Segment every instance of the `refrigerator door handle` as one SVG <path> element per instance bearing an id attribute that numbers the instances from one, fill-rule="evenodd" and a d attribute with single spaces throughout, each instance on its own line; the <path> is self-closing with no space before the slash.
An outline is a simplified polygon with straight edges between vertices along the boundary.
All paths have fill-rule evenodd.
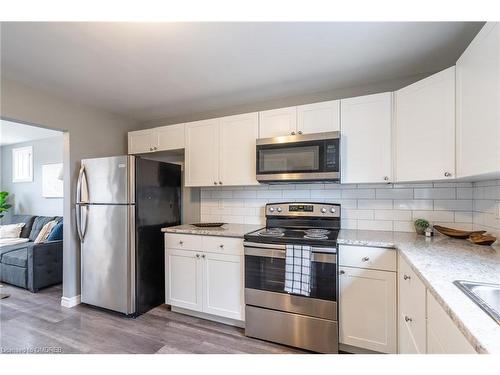
<path id="1" fill-rule="evenodd" d="M 79 203 L 88 203 L 88 184 L 86 176 L 85 166 L 82 163 L 79 173 L 77 182 L 76 193 L 76 202 Z"/>
<path id="2" fill-rule="evenodd" d="M 87 204 L 77 204 L 76 207 L 76 223 L 78 235 L 81 242 L 84 242 L 84 239 L 86 231 L 88 218 L 88 213 L 89 205 Z M 82 228 L 82 214 L 84 217 L 83 222 L 84 226 Z M 84 210 L 86 211 L 81 211 Z"/>

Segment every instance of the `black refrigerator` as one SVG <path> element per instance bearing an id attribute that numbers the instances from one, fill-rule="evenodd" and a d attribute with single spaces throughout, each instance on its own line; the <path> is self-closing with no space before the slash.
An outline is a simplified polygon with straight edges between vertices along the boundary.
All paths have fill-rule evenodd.
<path id="1" fill-rule="evenodd" d="M 165 295 L 164 243 L 161 228 L 181 224 L 181 167 L 176 164 L 166 163 L 133 156 L 118 156 L 82 160 L 77 186 L 76 220 L 81 246 L 81 299 L 83 303 L 114 311 L 131 316 L 139 315 L 165 302 Z"/>

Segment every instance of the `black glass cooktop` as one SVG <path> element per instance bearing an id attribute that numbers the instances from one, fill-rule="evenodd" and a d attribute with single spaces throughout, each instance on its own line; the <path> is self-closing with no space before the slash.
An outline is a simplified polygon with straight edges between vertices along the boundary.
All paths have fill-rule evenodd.
<path id="1" fill-rule="evenodd" d="M 335 246 L 338 235 L 338 230 L 334 229 L 311 228 L 309 229 L 277 228 L 262 228 L 258 230 L 244 235 L 244 239 L 248 241 L 260 243 L 283 244 L 304 244 L 322 246 Z"/>

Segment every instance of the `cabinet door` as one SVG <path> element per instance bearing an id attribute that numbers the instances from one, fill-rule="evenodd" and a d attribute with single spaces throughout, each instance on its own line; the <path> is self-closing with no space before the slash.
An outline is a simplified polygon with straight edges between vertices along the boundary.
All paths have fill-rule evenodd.
<path id="1" fill-rule="evenodd" d="M 412 270 L 406 261 L 399 255 L 398 287 L 399 291 L 398 295 L 399 307 L 398 315 L 399 327 L 399 353 L 404 354 L 426 354 L 426 289 L 424 284 Z"/>
<path id="2" fill-rule="evenodd" d="M 177 124 L 161 127 L 156 129 L 158 136 L 158 151 L 172 150 L 183 149 L 185 146 L 185 124 Z"/>
<path id="3" fill-rule="evenodd" d="M 179 250 L 166 248 L 166 265 L 166 303 L 174 306 L 202 312 L 203 305 L 202 300 L 202 294 L 203 272 L 200 254 L 192 251 Z"/>
<path id="4" fill-rule="evenodd" d="M 456 66 L 457 102 L 457 171 L 458 177 L 464 177 L 500 171 L 500 34 L 500 25 L 496 22 L 490 22 L 485 25 L 459 59 Z"/>
<path id="5" fill-rule="evenodd" d="M 330 101 L 297 106 L 297 132 L 300 133 L 307 134 L 325 132 L 340 131 L 340 100 Z"/>
<path id="6" fill-rule="evenodd" d="M 396 274 L 392 272 L 346 267 L 339 267 L 339 281 L 340 285 L 339 294 L 340 298 L 339 305 L 339 329 L 340 343 L 383 353 L 396 353 Z"/>
<path id="7" fill-rule="evenodd" d="M 185 186 L 213 186 L 218 184 L 219 178 L 219 119 L 213 119 L 209 120 L 199 121 L 186 124 L 185 175 Z"/>
<path id="8" fill-rule="evenodd" d="M 147 153 L 157 151 L 158 143 L 158 137 L 156 131 L 153 129 L 148 129 L 148 130 L 128 132 L 128 154 L 134 154 Z"/>
<path id="9" fill-rule="evenodd" d="M 203 311 L 206 313 L 244 321 L 243 276 L 243 268 L 242 257 L 231 255 L 204 253 L 202 256 L 204 266 L 203 301 Z"/>
<path id="10" fill-rule="evenodd" d="M 376 183 L 392 181 L 392 144 L 391 139 L 392 117 L 392 92 L 372 95 L 341 100 L 341 182 L 346 183 Z"/>
<path id="11" fill-rule="evenodd" d="M 427 290 L 427 354 L 475 354 L 476 352 L 460 331 L 455 324 L 431 294 Z"/>
<path id="12" fill-rule="evenodd" d="M 296 133 L 297 129 L 297 107 L 286 107 L 288 108 L 283 108 L 259 112 L 259 138 L 268 138 L 282 136 L 288 136 Z"/>
<path id="13" fill-rule="evenodd" d="M 258 113 L 247 114 L 225 117 L 220 119 L 220 154 L 219 159 L 220 181 L 224 185 L 254 185 L 259 183 L 256 180 L 256 140 L 258 136 Z"/>
<path id="14" fill-rule="evenodd" d="M 448 179 L 455 177 L 455 68 L 452 67 L 402 89 L 395 93 L 395 111 L 396 115 L 395 130 L 395 149 L 396 181 L 420 181 Z"/>

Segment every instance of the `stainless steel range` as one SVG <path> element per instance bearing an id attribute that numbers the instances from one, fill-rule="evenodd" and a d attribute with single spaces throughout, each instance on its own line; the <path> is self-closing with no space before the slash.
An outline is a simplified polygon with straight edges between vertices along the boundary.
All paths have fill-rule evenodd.
<path id="1" fill-rule="evenodd" d="M 245 235 L 245 303 L 246 322 L 245 335 L 322 353 L 338 353 L 338 296 L 337 237 L 340 226 L 340 204 L 286 202 L 266 204 L 266 227 Z M 298 293 L 289 291 L 290 277 L 290 258 L 295 248 L 307 251 L 307 266 L 305 276 L 301 276 L 307 287 Z"/>

